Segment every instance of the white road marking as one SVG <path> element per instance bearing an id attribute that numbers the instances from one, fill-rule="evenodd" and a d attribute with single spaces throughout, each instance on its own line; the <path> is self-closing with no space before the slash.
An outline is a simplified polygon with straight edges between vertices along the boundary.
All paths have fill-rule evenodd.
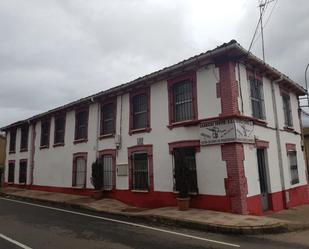
<path id="1" fill-rule="evenodd" d="M 1 238 L 10 242 L 20 247 L 20 248 L 27 249 L 33 249 L 15 240 L 13 240 L 13 239 L 6 236 L 1 233 L 0 234 L 0 238 Z"/>
<path id="2" fill-rule="evenodd" d="M 120 220 L 114 219 L 83 213 L 52 207 L 37 204 L 31 203 L 15 200 L 3 198 L 0 197 L 0 199 L 13 202 L 20 203 L 28 205 L 33 206 L 49 209 L 72 214 L 79 215 L 87 217 L 94 218 L 107 221 L 133 226 L 147 229 L 161 232 L 180 236 L 193 239 L 210 242 L 227 246 L 240 248 L 240 245 L 219 241 L 191 235 L 172 231 L 144 225 L 138 224 L 139 223 L 128 222 Z M 30 247 L 26 247 L 27 249 Z"/>

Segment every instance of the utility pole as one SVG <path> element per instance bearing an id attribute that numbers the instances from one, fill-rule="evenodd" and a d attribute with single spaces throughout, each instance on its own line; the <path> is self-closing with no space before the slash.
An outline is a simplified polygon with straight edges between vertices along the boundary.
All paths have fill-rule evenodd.
<path id="1" fill-rule="evenodd" d="M 265 6 L 267 2 L 266 0 L 264 3 L 262 1 L 260 5 L 259 4 L 260 12 L 260 22 L 261 32 L 262 48 L 263 61 L 265 62 L 265 56 L 264 41 L 263 26 L 263 14 Z"/>

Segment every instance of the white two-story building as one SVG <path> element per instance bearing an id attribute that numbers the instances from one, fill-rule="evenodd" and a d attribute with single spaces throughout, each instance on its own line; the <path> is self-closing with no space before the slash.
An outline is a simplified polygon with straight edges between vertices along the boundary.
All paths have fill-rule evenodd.
<path id="1" fill-rule="evenodd" d="M 76 101 L 2 128 L 7 134 L 5 181 L 7 185 L 50 191 L 87 195 L 92 193 L 93 187 L 90 180 L 92 163 L 99 157 L 104 163 L 104 188 L 108 196 L 136 206 L 151 208 L 176 205 L 177 184 L 174 177 L 180 167 L 179 161 L 185 161 L 190 167 L 189 179 L 191 192 L 191 207 L 237 213 L 262 215 L 266 211 L 276 211 L 309 202 L 307 173 L 302 148 L 301 125 L 299 116 L 298 96 L 306 94 L 304 88 L 242 48 L 235 40 L 216 48 L 130 82 Z"/>

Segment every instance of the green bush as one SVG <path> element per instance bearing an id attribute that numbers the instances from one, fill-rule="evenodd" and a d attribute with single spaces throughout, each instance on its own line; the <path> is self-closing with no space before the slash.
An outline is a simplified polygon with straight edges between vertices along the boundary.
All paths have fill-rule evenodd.
<path id="1" fill-rule="evenodd" d="M 92 163 L 92 171 L 91 182 L 96 190 L 101 190 L 103 187 L 103 166 L 102 162 L 98 159 L 96 161 Z"/>

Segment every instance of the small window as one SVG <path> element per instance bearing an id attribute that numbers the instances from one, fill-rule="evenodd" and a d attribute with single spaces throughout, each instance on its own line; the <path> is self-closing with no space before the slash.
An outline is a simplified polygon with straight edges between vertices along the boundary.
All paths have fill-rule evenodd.
<path id="1" fill-rule="evenodd" d="M 73 181 L 72 185 L 76 187 L 85 188 L 86 186 L 86 168 L 87 159 L 86 155 L 78 155 L 74 157 L 73 172 Z"/>
<path id="2" fill-rule="evenodd" d="M 265 109 L 264 102 L 263 85 L 262 81 L 255 79 L 250 79 L 250 85 L 251 97 L 252 113 L 253 117 L 257 118 L 258 119 L 265 119 Z"/>
<path id="3" fill-rule="evenodd" d="M 132 189 L 135 190 L 148 190 L 149 188 L 149 184 L 148 165 L 148 156 L 146 152 L 142 152 L 140 153 L 134 153 L 132 156 L 132 185 L 133 183 Z"/>
<path id="4" fill-rule="evenodd" d="M 19 183 L 23 183 L 26 184 L 27 178 L 27 161 L 25 160 L 21 160 L 23 161 L 20 161 L 19 177 Z"/>
<path id="5" fill-rule="evenodd" d="M 10 183 L 14 183 L 15 179 L 15 163 L 13 162 L 9 162 L 8 167 L 8 182 Z"/>
<path id="6" fill-rule="evenodd" d="M 65 128 L 65 116 L 57 116 L 59 117 L 55 117 L 55 129 L 54 140 L 54 144 L 64 144 Z"/>
<path id="7" fill-rule="evenodd" d="M 45 120 L 47 121 L 42 121 L 41 124 L 41 141 L 40 146 L 43 147 L 49 147 L 49 143 L 50 127 L 50 120 Z"/>
<path id="8" fill-rule="evenodd" d="M 14 153 L 15 152 L 16 144 L 16 129 L 12 130 L 10 132 L 10 138 L 9 151 L 10 153 Z"/>
<path id="9" fill-rule="evenodd" d="M 27 126 L 25 126 L 21 128 L 21 137 L 20 150 L 23 151 L 27 151 L 28 147 L 28 139 L 29 127 Z"/>
<path id="10" fill-rule="evenodd" d="M 100 134 L 103 135 L 110 135 L 115 133 L 115 110 L 114 105 L 113 103 L 109 103 L 101 106 L 101 129 Z"/>
<path id="11" fill-rule="evenodd" d="M 196 151 L 195 148 L 187 147 L 189 148 L 176 148 L 173 150 L 174 160 L 174 182 L 175 180 L 174 187 L 177 192 L 181 189 L 183 182 L 179 182 L 178 179 L 183 179 L 183 175 L 184 173 L 187 177 L 188 183 L 187 181 L 189 192 L 192 193 L 198 193 L 197 177 L 196 168 L 196 162 L 195 155 Z"/>
<path id="12" fill-rule="evenodd" d="M 75 127 L 75 140 L 83 140 L 87 139 L 88 129 L 88 110 L 82 110 L 84 111 L 80 111 L 76 112 Z"/>
<path id="13" fill-rule="evenodd" d="M 193 118 L 193 100 L 192 89 L 192 85 L 191 81 L 186 80 L 175 84 L 173 86 L 173 104 L 174 122 L 179 122 L 183 121 L 192 120 Z"/>
<path id="14" fill-rule="evenodd" d="M 282 97 L 283 102 L 283 106 L 285 126 L 290 127 L 294 126 L 293 125 L 293 122 L 291 108 L 290 96 L 287 94 L 283 94 Z"/>
<path id="15" fill-rule="evenodd" d="M 291 185 L 299 183 L 298 167 L 297 162 L 297 158 L 296 151 L 289 151 L 288 154 L 289 162 L 290 166 L 291 178 Z"/>
<path id="16" fill-rule="evenodd" d="M 140 94 L 142 95 L 137 95 L 132 98 L 132 116 L 133 114 L 132 120 L 133 118 L 132 123 L 133 121 L 132 128 L 133 130 L 138 129 L 146 128 L 149 127 L 148 120 L 148 98 L 147 94 Z"/>

